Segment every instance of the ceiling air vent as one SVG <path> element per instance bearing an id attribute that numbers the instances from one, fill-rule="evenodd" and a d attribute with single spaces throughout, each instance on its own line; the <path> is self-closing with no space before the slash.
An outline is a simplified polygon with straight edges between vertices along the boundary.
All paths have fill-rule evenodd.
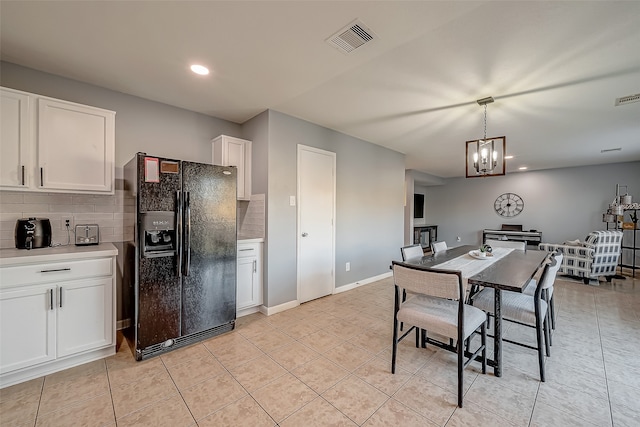
<path id="1" fill-rule="evenodd" d="M 351 23 L 327 39 L 326 42 L 344 53 L 350 53 L 378 37 L 365 25 L 357 19 Z"/>
<path id="2" fill-rule="evenodd" d="M 640 94 L 634 94 L 636 95 L 632 95 L 619 98 L 616 98 L 615 102 L 615 106 L 625 105 L 631 103 L 640 102 Z"/>

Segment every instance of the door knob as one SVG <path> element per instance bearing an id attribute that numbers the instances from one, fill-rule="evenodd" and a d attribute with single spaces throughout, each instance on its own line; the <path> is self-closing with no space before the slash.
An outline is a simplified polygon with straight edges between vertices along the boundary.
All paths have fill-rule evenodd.
<path id="1" fill-rule="evenodd" d="M 302 237 L 307 237 L 308 235 L 308 233 L 304 232 L 302 233 Z"/>

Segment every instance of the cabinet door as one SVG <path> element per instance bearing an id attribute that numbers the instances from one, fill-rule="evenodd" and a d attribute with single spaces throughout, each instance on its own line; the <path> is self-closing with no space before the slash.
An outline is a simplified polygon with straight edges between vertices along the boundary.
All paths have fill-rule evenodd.
<path id="1" fill-rule="evenodd" d="M 222 135 L 216 138 L 212 141 L 213 145 L 213 163 L 225 166 L 233 166 L 237 167 L 237 199 L 246 200 L 250 200 L 251 194 L 251 141 L 241 139 Z"/>
<path id="2" fill-rule="evenodd" d="M 55 298 L 54 293 L 55 287 L 47 286 L 31 286 L 16 290 L 0 291 L 0 373 L 8 372 L 55 359 L 55 342 L 56 338 L 55 323 Z"/>
<path id="3" fill-rule="evenodd" d="M 237 310 L 254 306 L 259 304 L 256 282 L 257 257 L 245 257 L 237 259 Z"/>
<path id="4" fill-rule="evenodd" d="M 114 151 L 114 113 L 91 107 L 49 99 L 38 99 L 38 163 L 39 169 L 37 179 L 40 188 L 47 189 L 72 190 L 91 192 L 106 192 L 113 193 Z"/>
<path id="5" fill-rule="evenodd" d="M 229 139 L 225 145 L 226 157 L 228 166 L 237 166 L 237 199 L 245 199 L 249 197 L 245 193 L 245 143 L 242 141 Z"/>
<path id="6" fill-rule="evenodd" d="M 112 278 L 108 277 L 60 284 L 57 290 L 57 351 L 58 357 L 64 356 L 113 344 L 113 327 L 114 329 L 112 298 Z"/>
<path id="7" fill-rule="evenodd" d="M 4 187 L 15 188 L 27 187 L 30 169 L 30 128 L 31 122 L 29 112 L 30 97 L 26 94 L 5 89 L 0 89 L 1 108 L 0 113 L 0 155 L 0 186 Z"/>

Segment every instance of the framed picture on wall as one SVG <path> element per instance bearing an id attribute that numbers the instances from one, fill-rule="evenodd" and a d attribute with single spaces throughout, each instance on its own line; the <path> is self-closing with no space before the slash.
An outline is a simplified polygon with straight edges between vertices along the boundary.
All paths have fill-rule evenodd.
<path id="1" fill-rule="evenodd" d="M 424 195 L 422 194 L 414 194 L 414 218 L 420 218 L 420 219 L 424 218 Z"/>

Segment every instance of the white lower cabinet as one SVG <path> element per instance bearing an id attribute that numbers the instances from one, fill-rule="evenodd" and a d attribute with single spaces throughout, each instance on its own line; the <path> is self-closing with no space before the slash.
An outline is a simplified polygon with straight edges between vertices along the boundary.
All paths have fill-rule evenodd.
<path id="1" fill-rule="evenodd" d="M 111 278 L 101 278 L 65 284 L 58 287 L 57 328 L 57 356 L 61 357 L 105 346 L 112 344 L 112 335 L 114 324 L 112 317 L 112 285 Z"/>
<path id="2" fill-rule="evenodd" d="M 115 353 L 114 267 L 115 257 L 4 266 L 0 267 L 0 387 L 4 387 L 107 356 Z"/>
<path id="3" fill-rule="evenodd" d="M 240 316 L 258 311 L 257 307 L 262 304 L 263 300 L 262 289 L 262 243 L 243 243 L 239 242 L 238 247 L 237 270 L 237 310 L 238 316 Z"/>
<path id="4" fill-rule="evenodd" d="M 52 286 L 30 286 L 23 289 L 0 291 L 0 374 L 53 360 L 55 359 L 55 344 L 56 330 L 55 326 L 56 314 L 52 305 L 53 291 Z"/>

